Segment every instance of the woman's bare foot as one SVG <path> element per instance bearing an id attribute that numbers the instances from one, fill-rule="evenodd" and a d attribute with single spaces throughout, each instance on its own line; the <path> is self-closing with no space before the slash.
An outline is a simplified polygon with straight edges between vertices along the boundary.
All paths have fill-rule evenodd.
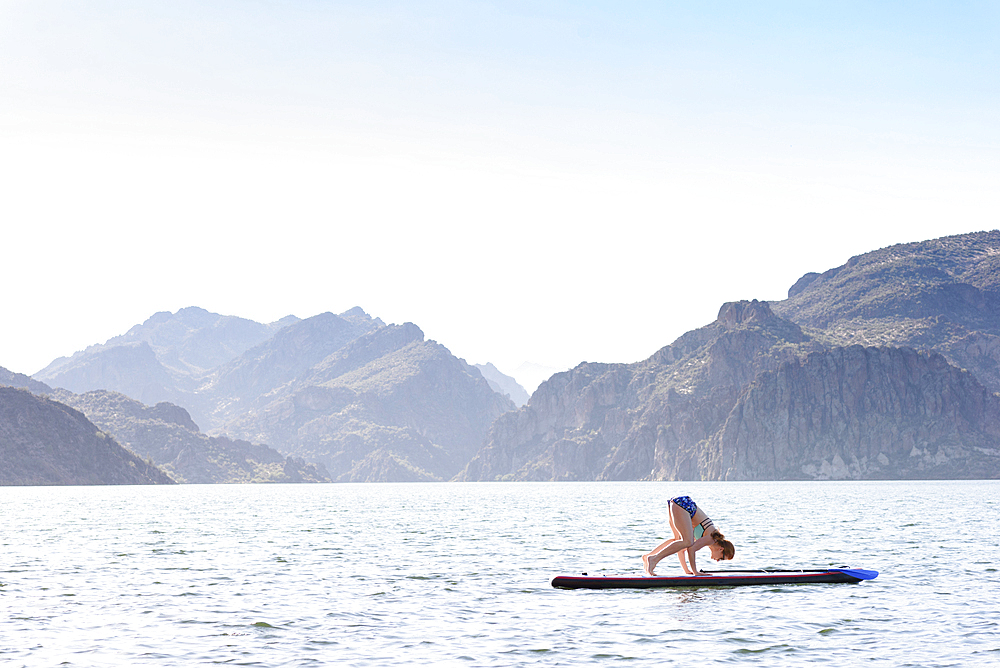
<path id="1" fill-rule="evenodd" d="M 658 561 L 654 559 L 653 555 L 649 554 L 644 554 L 642 557 L 643 564 L 645 573 L 650 576 L 655 576 L 654 570 Z"/>

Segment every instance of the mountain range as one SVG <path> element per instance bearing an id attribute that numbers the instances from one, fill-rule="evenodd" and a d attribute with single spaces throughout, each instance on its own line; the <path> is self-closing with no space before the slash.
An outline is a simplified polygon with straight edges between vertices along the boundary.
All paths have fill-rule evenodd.
<path id="1" fill-rule="evenodd" d="M 83 411 L 94 423 L 143 456 L 149 456 L 180 482 L 209 482 L 286 479 L 356 481 L 427 481 L 452 479 L 474 455 L 495 417 L 516 407 L 506 394 L 520 388 L 508 377 L 494 379 L 508 384 L 494 391 L 478 369 L 453 356 L 444 346 L 426 339 L 416 324 L 388 325 L 357 307 L 341 314 L 323 313 L 304 320 L 290 316 L 268 325 L 188 307 L 174 314 L 158 313 L 125 334 L 50 364 L 33 378 L 37 390 Z"/>
<path id="2" fill-rule="evenodd" d="M 298 481 L 570 480 L 1000 478 L 1000 230 L 893 246 L 860 255 L 837 268 L 806 274 L 790 286 L 787 299 L 770 303 L 751 299 L 723 304 L 716 320 L 690 332 L 636 363 L 585 363 L 547 378 L 530 396 L 492 365 L 468 365 L 411 323 L 387 324 L 358 308 L 300 319 L 292 315 L 267 325 L 194 307 L 155 315 L 123 335 L 54 362 L 32 378 L 0 372 L 0 384 L 18 386 L 87 417 L 91 431 L 103 432 L 181 482 Z"/>
<path id="3" fill-rule="evenodd" d="M 523 408 L 497 419 L 484 446 L 459 477 L 463 480 L 562 480 L 966 478 L 1000 478 L 1000 397 L 1000 344 L 1000 231 L 991 231 L 894 246 L 851 258 L 843 267 L 805 275 L 793 284 L 786 300 L 772 304 L 752 300 L 724 304 L 715 322 L 687 333 L 646 360 L 632 364 L 582 364 L 543 383 Z"/>
<path id="4" fill-rule="evenodd" d="M 206 417 L 199 412 L 202 402 L 191 401 L 204 381 L 212 372 L 270 338 L 279 330 L 299 320 L 292 315 L 270 324 L 263 324 L 237 317 L 218 315 L 197 307 L 187 307 L 175 313 L 158 312 L 126 333 L 90 347 L 71 356 L 58 358 L 33 376 L 35 380 L 79 394 L 96 389 L 117 391 L 149 406 L 164 401 L 185 406 L 194 414 L 197 422 L 207 424 Z"/>

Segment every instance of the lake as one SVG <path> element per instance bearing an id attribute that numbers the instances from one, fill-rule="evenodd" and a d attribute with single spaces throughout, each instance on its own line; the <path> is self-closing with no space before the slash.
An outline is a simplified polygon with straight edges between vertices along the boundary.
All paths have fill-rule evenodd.
<path id="1" fill-rule="evenodd" d="M 29 666 L 190 666 L 217 663 L 247 666 L 380 666 L 434 664 L 478 666 L 665 665 L 987 666 L 1000 664 L 1000 574 L 996 565 L 1000 519 L 1000 481 L 905 482 L 490 483 L 1 488 L 0 663 Z M 699 567 L 744 569 L 842 566 L 878 570 L 878 579 L 854 584 L 644 590 L 566 591 L 548 584 L 555 574 L 641 574 L 640 555 L 670 535 L 665 500 L 689 493 L 737 546 L 736 559 L 717 565 L 699 551 Z M 677 559 L 669 556 L 657 569 L 658 574 L 681 574 Z"/>

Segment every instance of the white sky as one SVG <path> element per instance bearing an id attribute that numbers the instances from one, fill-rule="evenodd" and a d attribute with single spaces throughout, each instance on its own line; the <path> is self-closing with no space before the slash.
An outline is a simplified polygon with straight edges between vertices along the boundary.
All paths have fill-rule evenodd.
<path id="1" fill-rule="evenodd" d="M 998 227 L 1000 196 L 1000 5 L 987 2 L 700 3 L 680 2 L 413 2 L 0 0 L 0 222 L 2 226 L 0 366 L 30 375 L 52 360 L 124 332 L 153 313 L 192 305 L 262 321 L 360 307 L 388 322 L 411 321 L 462 358 L 512 372 L 525 360 L 560 368 L 586 361 L 632 362 L 714 319 L 723 301 L 780 298 L 801 274 L 839 266 L 851 256 L 891 244 Z"/>

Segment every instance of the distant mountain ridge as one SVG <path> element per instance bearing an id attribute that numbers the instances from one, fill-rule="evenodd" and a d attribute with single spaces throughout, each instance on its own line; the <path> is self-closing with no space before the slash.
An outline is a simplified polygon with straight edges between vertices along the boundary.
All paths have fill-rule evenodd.
<path id="1" fill-rule="evenodd" d="M 185 307 L 174 313 L 159 311 L 142 323 L 134 326 L 125 334 L 113 337 L 102 345 L 93 346 L 68 358 L 59 358 L 33 376 L 40 380 L 55 376 L 61 368 L 72 363 L 75 358 L 82 357 L 90 350 L 145 342 L 156 354 L 157 360 L 167 369 L 181 377 L 198 377 L 272 336 L 274 332 L 299 320 L 294 316 L 288 316 L 268 325 L 237 317 L 215 314 L 198 307 Z"/>
<path id="2" fill-rule="evenodd" d="M 61 387 L 78 394 L 97 389 L 117 391 L 149 405 L 164 401 L 189 406 L 198 422 L 206 422 L 206 416 L 201 413 L 199 402 L 190 400 L 208 373 L 270 337 L 284 327 L 299 320 L 292 315 L 267 325 L 233 316 L 218 315 L 197 307 L 187 307 L 175 313 L 158 312 L 126 333 L 66 357 L 55 360 L 32 377 L 55 387 Z"/>
<path id="3" fill-rule="evenodd" d="M 0 367 L 0 386 L 8 386 L 25 389 L 35 394 L 44 394 L 53 391 L 49 386 L 26 375 L 12 372 L 5 368 Z"/>
<path id="4" fill-rule="evenodd" d="M 480 372 L 493 390 L 509 398 L 518 408 L 527 403 L 529 396 L 526 390 L 511 376 L 504 374 L 491 363 L 474 365 Z"/>
<path id="5" fill-rule="evenodd" d="M 81 408 L 136 449 L 147 453 L 183 481 L 205 481 L 222 476 L 260 476 L 247 468 L 228 464 L 223 473 L 177 449 L 176 444 L 189 439 L 175 425 L 163 424 L 131 407 L 128 421 L 121 417 L 126 396 L 142 404 L 183 406 L 194 422 L 207 430 L 191 448 L 200 455 L 251 450 L 250 443 L 266 443 L 301 462 L 308 460 L 330 468 L 317 473 L 338 480 L 385 481 L 450 480 L 479 448 L 494 418 L 516 406 L 491 388 L 480 372 L 435 342 L 426 340 L 414 324 L 387 325 L 356 307 L 339 315 L 325 313 L 302 320 L 290 316 L 268 326 L 189 307 L 174 314 L 158 313 L 122 336 L 50 364 L 39 376 L 71 391 L 60 398 Z M 257 468 L 265 464 L 260 453 L 254 455 Z"/>
<path id="6" fill-rule="evenodd" d="M 259 410 L 251 411 L 224 426 L 226 432 L 249 440 L 284 443 L 292 454 L 324 463 L 337 481 L 389 480 L 402 481 L 448 480 L 458 473 L 479 447 L 495 417 L 514 408 L 513 402 L 493 391 L 479 372 L 435 342 L 425 340 L 422 331 L 412 324 L 382 326 L 358 337 L 299 377 L 261 399 L 268 402 Z"/>
<path id="7" fill-rule="evenodd" d="M 224 364 L 212 373 L 198 391 L 209 417 L 209 428 L 219 427 L 247 411 L 262 408 L 261 399 L 276 389 L 293 380 L 361 336 L 386 325 L 380 319 L 370 317 L 359 308 L 354 308 L 338 316 L 327 312 L 294 323 L 277 332 L 271 337 Z"/>

